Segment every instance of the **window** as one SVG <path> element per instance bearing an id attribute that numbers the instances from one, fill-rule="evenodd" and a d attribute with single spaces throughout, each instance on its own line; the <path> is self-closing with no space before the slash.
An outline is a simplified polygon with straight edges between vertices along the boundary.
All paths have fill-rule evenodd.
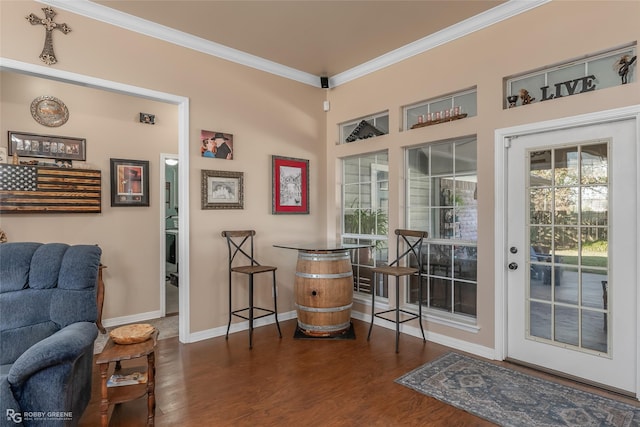
<path id="1" fill-rule="evenodd" d="M 619 62 L 624 58 L 631 59 L 636 55 L 635 45 L 594 55 L 574 61 L 554 66 L 506 79 L 506 96 L 512 95 L 517 96 L 521 89 L 527 90 L 536 102 L 567 96 L 588 91 L 592 87 L 596 90 L 621 85 L 623 76 L 630 83 L 635 81 L 635 75 L 633 67 L 628 67 L 628 73 L 623 73 L 624 63 Z M 588 77 L 593 75 L 595 79 L 586 85 L 582 82 L 578 83 L 574 80 Z M 504 108 L 509 108 L 508 102 L 504 103 Z"/>
<path id="2" fill-rule="evenodd" d="M 352 258 L 352 263 L 354 271 L 354 291 L 370 294 L 373 274 L 370 269 L 382 261 L 386 262 L 388 249 L 387 244 L 389 207 L 388 202 L 389 185 L 388 176 L 388 152 L 381 152 L 343 159 L 342 211 L 343 229 L 342 240 L 344 244 L 351 244 L 360 243 L 371 244 L 372 248 L 361 249 L 354 252 Z M 377 296 L 388 297 L 386 286 L 378 285 Z"/>
<path id="3" fill-rule="evenodd" d="M 429 243 L 423 250 L 424 254 L 423 303 L 433 313 L 447 313 L 473 319 L 476 315 L 477 271 L 477 142 L 475 136 L 425 145 L 407 150 L 407 228 L 429 231 Z M 418 284 L 415 276 L 408 287 L 407 302 L 418 304 Z"/>
<path id="4" fill-rule="evenodd" d="M 373 115 L 360 119 L 344 123 L 339 126 L 340 130 L 340 143 L 346 143 L 355 142 L 355 141 L 388 134 L 389 130 L 389 116 L 387 111 L 382 113 Z"/>
<path id="5" fill-rule="evenodd" d="M 471 117 L 477 115 L 477 92 L 475 86 L 474 88 L 411 105 L 403 108 L 404 129 L 409 130 L 416 126 L 420 127 L 422 122 L 431 122 L 436 123 L 447 117 L 461 117 L 460 114 L 467 114 L 463 117 Z"/>

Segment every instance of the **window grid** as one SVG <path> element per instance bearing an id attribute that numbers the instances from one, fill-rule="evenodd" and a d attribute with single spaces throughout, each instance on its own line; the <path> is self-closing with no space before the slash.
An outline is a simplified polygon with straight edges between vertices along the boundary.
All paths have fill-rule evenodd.
<path id="1" fill-rule="evenodd" d="M 369 244 L 373 247 L 353 251 L 351 260 L 354 274 L 354 291 L 363 294 L 371 294 L 373 283 L 373 275 L 371 268 L 386 261 L 388 252 L 387 240 L 388 236 L 388 153 L 384 152 L 365 154 L 361 156 L 343 159 L 342 212 L 342 243 L 347 244 Z M 386 281 L 382 281 L 376 285 L 376 295 L 384 298 L 388 297 Z"/>
<path id="2" fill-rule="evenodd" d="M 429 230 L 429 241 L 424 251 L 422 294 L 425 299 L 421 303 L 434 315 L 454 316 L 466 321 L 475 320 L 477 299 L 477 226 L 476 141 L 475 137 L 430 144 L 407 150 L 408 177 L 407 188 L 407 228 Z M 406 303 L 418 304 L 418 281 L 417 276 L 410 281 L 406 295 Z"/>

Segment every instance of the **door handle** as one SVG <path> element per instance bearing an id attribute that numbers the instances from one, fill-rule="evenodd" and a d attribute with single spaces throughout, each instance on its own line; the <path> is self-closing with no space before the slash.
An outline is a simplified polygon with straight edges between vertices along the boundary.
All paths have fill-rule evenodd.
<path id="1" fill-rule="evenodd" d="M 517 270 L 518 266 L 519 265 L 515 262 L 511 262 L 508 266 L 509 269 L 512 270 Z"/>

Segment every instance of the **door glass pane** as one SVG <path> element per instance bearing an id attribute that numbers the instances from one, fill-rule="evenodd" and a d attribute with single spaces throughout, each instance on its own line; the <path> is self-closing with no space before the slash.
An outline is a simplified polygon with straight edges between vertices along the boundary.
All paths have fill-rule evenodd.
<path id="1" fill-rule="evenodd" d="M 609 216 L 608 143 L 590 143 L 582 145 L 530 152 L 528 200 L 529 210 L 528 224 L 530 251 L 528 286 L 530 333 L 533 336 L 591 351 L 606 353 L 609 347 L 607 322 L 611 314 L 608 305 L 608 295 L 610 288 L 608 277 L 608 220 Z"/>
<path id="2" fill-rule="evenodd" d="M 551 224 L 552 218 L 552 199 L 553 194 L 551 188 L 532 188 L 530 191 L 530 216 L 531 224 Z"/>
<path id="3" fill-rule="evenodd" d="M 546 186 L 552 185 L 552 173 L 551 150 L 545 150 L 541 151 L 535 151 L 530 153 L 530 175 L 529 179 L 531 187 Z"/>
<path id="4" fill-rule="evenodd" d="M 578 327 L 578 309 L 576 308 L 561 306 L 555 306 L 554 327 L 554 335 L 555 341 L 576 346 L 579 344 Z"/>
<path id="5" fill-rule="evenodd" d="M 607 309 L 608 289 L 608 283 L 606 271 L 602 270 L 588 269 L 583 269 L 581 274 L 582 298 L 582 305 L 586 307 L 600 309 L 604 310 Z"/>
<path id="6" fill-rule="evenodd" d="M 581 155 L 581 183 L 585 184 L 608 183 L 608 160 L 607 143 L 601 143 L 601 144 L 582 146 Z"/>
<path id="7" fill-rule="evenodd" d="M 530 304 L 530 336 L 548 339 L 551 339 L 551 309 L 552 305 L 533 301 Z"/>
<path id="8" fill-rule="evenodd" d="M 559 186 L 564 185 L 572 185 L 578 183 L 578 151 L 577 147 L 571 147 L 554 150 L 555 156 L 555 167 L 554 169 L 555 185 Z"/>
<path id="9" fill-rule="evenodd" d="M 532 264 L 530 274 L 531 276 L 530 281 L 529 298 L 543 301 L 550 302 L 552 298 L 552 292 L 550 284 L 544 284 L 543 267 Z"/>
<path id="10" fill-rule="evenodd" d="M 608 187 L 603 185 L 586 186 L 581 188 L 581 223 L 584 225 L 591 225 L 604 226 L 608 225 Z"/>
<path id="11" fill-rule="evenodd" d="M 579 289 L 578 278 L 578 269 L 573 267 L 555 267 L 554 270 L 555 297 L 555 301 L 564 303 L 577 304 L 579 296 L 578 293 Z"/>
<path id="12" fill-rule="evenodd" d="M 578 199 L 579 191 L 578 187 L 561 187 L 555 189 L 555 224 L 574 225 L 578 225 Z"/>
<path id="13" fill-rule="evenodd" d="M 604 353 L 608 353 L 607 344 L 607 316 L 605 313 L 586 310 L 582 310 L 582 347 Z"/>

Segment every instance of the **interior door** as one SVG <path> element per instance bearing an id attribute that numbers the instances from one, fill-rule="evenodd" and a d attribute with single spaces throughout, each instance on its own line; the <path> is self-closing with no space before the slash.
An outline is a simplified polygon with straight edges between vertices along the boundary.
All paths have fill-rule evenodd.
<path id="1" fill-rule="evenodd" d="M 626 392 L 636 393 L 636 361 L 637 223 L 636 133 L 634 119 L 519 136 L 511 139 L 507 154 L 508 263 L 507 286 L 507 357 Z"/>

